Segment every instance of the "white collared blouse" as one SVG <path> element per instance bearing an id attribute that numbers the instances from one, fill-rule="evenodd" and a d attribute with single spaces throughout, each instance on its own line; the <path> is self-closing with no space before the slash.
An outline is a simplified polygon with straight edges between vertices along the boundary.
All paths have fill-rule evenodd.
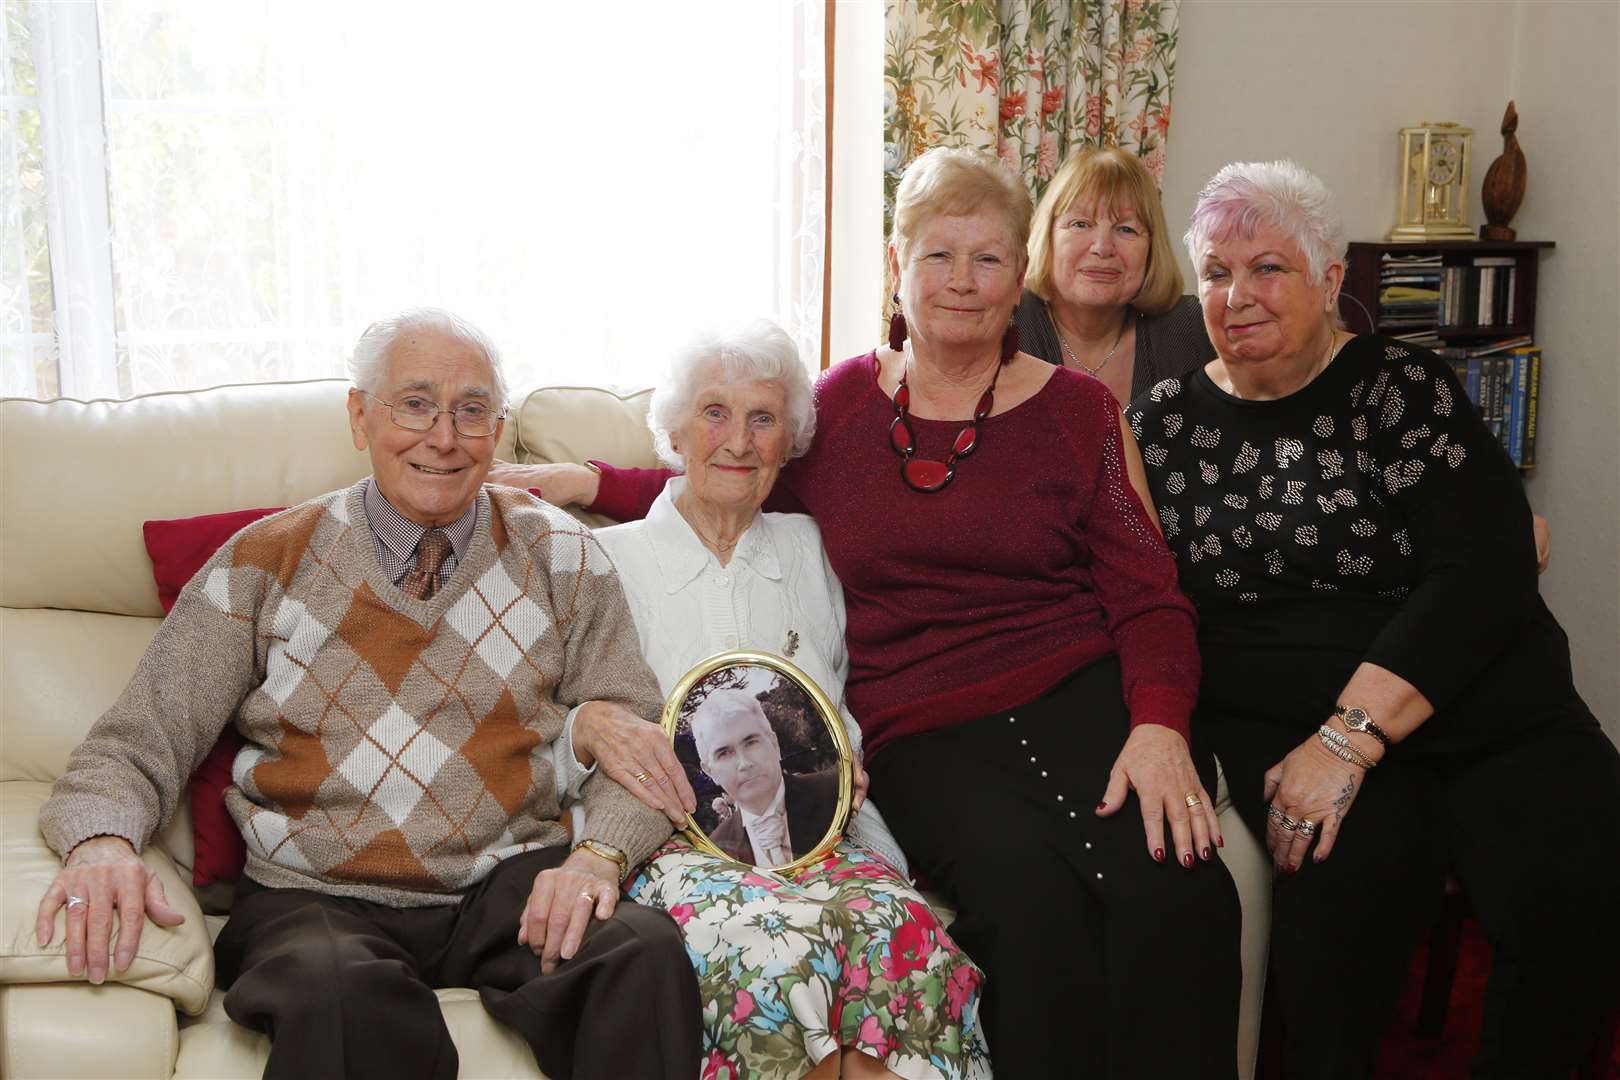
<path id="1" fill-rule="evenodd" d="M 862 735 L 843 698 L 849 663 L 844 637 L 845 609 L 842 588 L 826 557 L 817 525 L 805 514 L 760 513 L 740 538 L 728 564 L 722 568 L 674 506 L 687 480 L 672 477 L 644 520 L 601 529 L 595 533 L 617 566 L 647 661 L 666 696 L 678 680 L 699 661 L 718 652 L 742 648 L 782 655 L 816 682 L 838 709 L 857 759 L 861 753 Z M 847 834 L 909 876 L 904 854 L 870 799 L 852 820 Z"/>

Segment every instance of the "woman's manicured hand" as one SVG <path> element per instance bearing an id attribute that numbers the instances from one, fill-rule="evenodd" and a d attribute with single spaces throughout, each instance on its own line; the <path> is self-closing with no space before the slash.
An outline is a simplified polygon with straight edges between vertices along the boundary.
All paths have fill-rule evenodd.
<path id="1" fill-rule="evenodd" d="M 1211 860 L 1215 848 L 1224 844 L 1211 797 L 1204 787 L 1193 765 L 1185 738 L 1163 725 L 1144 723 L 1134 727 L 1112 768 L 1107 789 L 1096 811 L 1099 816 L 1110 816 L 1126 803 L 1127 790 L 1135 790 L 1139 799 L 1149 855 L 1159 862 L 1165 858 L 1164 822 L 1169 821 L 1175 859 L 1189 869 L 1196 858 Z"/>

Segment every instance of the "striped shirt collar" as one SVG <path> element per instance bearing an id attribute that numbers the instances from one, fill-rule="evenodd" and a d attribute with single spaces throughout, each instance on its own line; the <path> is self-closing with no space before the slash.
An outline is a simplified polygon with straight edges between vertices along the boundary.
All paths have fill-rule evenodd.
<path id="1" fill-rule="evenodd" d="M 364 497 L 365 510 L 383 570 L 396 585 L 414 568 L 417 560 L 416 548 L 428 528 L 404 517 L 383 495 L 373 477 L 368 479 Z M 457 520 L 442 527 L 451 542 L 452 552 L 440 569 L 439 580 L 442 586 L 468 551 L 478 523 L 478 514 L 482 499 L 475 499 L 473 505 Z"/>

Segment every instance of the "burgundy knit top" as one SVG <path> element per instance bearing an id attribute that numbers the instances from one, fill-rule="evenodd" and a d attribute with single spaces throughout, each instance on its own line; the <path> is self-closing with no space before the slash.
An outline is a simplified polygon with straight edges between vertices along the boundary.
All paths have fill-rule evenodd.
<path id="1" fill-rule="evenodd" d="M 1132 724 L 1159 723 L 1185 734 L 1200 680 L 1193 609 L 1178 589 L 1175 563 L 1127 479 L 1116 403 L 1102 382 L 1060 367 L 1032 398 L 981 423 L 977 447 L 944 490 L 926 495 L 906 487 L 886 434 L 895 410 L 878 384 L 876 353 L 849 359 L 824 373 L 816 387 L 817 433 L 810 454 L 785 466 L 766 509 L 809 512 L 816 520 L 846 598 L 851 666 L 846 689 L 849 707 L 862 726 L 868 756 L 892 739 L 1028 704 L 1084 665 L 1118 652 Z M 669 473 L 603 467 L 598 497 L 590 509 L 622 520 L 644 515 Z M 943 460 L 963 423 L 911 418 L 919 456 Z"/>

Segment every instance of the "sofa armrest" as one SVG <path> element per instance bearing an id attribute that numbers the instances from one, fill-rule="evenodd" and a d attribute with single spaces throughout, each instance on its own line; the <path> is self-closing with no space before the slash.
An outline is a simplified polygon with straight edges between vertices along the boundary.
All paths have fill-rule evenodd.
<path id="1" fill-rule="evenodd" d="M 0 984 L 84 983 L 83 978 L 68 974 L 63 943 L 64 913 L 59 913 L 54 941 L 43 949 L 36 944 L 33 928 L 39 900 L 60 868 L 60 860 L 44 843 L 37 830 L 37 813 L 51 792 L 48 784 L 31 781 L 0 782 L 0 899 Z M 185 922 L 168 930 L 148 921 L 144 927 L 136 957 L 126 972 L 110 971 L 107 980 L 144 990 L 172 1000 L 177 1008 L 194 1016 L 205 1008 L 214 980 L 214 957 L 202 914 L 189 886 L 170 858 L 155 847 L 149 847 L 141 857 L 159 875 L 169 902 L 184 914 Z"/>
<path id="2" fill-rule="evenodd" d="M 58 983 L 0 986 L 0 1076 L 24 1078 L 45 1077 L 104 1078 L 108 1080 L 170 1080 L 179 1052 L 179 1032 L 173 1000 L 132 986 L 109 983 L 101 985 Z"/>

